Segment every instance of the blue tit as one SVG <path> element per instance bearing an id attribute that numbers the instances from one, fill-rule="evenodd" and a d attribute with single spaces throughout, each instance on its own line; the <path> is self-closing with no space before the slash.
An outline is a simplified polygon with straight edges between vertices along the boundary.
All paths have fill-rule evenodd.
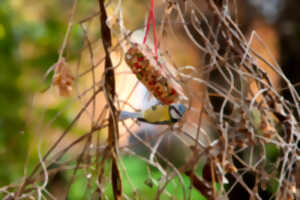
<path id="1" fill-rule="evenodd" d="M 141 112 L 133 112 L 121 111 L 119 116 L 119 120 L 124 120 L 130 118 L 139 120 L 139 121 L 148 123 L 153 124 L 172 124 L 178 122 L 183 116 L 186 110 L 186 108 L 181 104 L 173 104 L 169 105 L 157 104 Z"/>

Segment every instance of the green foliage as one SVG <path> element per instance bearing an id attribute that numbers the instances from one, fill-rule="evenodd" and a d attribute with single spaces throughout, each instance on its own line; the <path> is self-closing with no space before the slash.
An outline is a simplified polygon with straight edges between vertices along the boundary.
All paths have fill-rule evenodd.
<path id="1" fill-rule="evenodd" d="M 45 122 L 48 123 L 53 121 L 52 125 L 55 127 L 58 127 L 62 129 L 62 130 L 66 128 L 70 124 L 72 119 L 68 116 L 66 112 L 60 112 L 66 107 L 69 102 L 70 101 L 66 101 L 54 107 L 46 108 L 48 109 L 43 108 L 39 111 L 39 115 L 42 116 L 44 112 L 45 114 Z"/>
<path id="2" fill-rule="evenodd" d="M 124 194 L 131 198 L 135 198 L 143 200 L 150 200 L 155 198 L 158 188 L 155 182 L 159 182 L 163 175 L 154 167 L 150 167 L 146 163 L 140 160 L 135 157 L 131 157 L 125 156 L 122 160 L 127 173 L 125 174 L 123 169 L 121 169 L 122 175 L 122 181 Z M 184 196 L 183 187 L 185 192 L 186 197 L 190 196 L 192 200 L 206 200 L 200 193 L 194 189 L 190 189 L 190 182 L 188 177 L 183 176 L 184 184 L 181 183 L 178 177 L 175 178 L 166 185 L 166 190 L 174 199 L 178 200 L 183 199 Z M 69 194 L 69 199 L 73 200 L 82 199 L 86 190 L 88 186 L 88 179 L 86 175 L 87 173 L 83 173 L 83 170 L 79 170 L 76 176 L 76 179 L 72 185 Z M 105 191 L 104 195 L 108 197 L 108 199 L 113 199 L 113 196 L 111 184 L 107 184 L 110 180 L 106 179 L 110 176 L 110 166 L 111 162 L 107 162 L 106 165 L 106 172 L 105 170 L 106 177 L 104 185 Z M 94 188 L 90 191 L 96 191 L 96 186 L 95 184 L 96 180 L 92 180 L 91 183 L 92 183 L 89 187 Z M 162 194 L 160 199 L 170 199 L 166 194 Z M 72 174 L 68 172 L 66 177 L 70 178 Z M 149 177 L 149 171 L 151 173 L 152 181 Z"/>
<path id="3" fill-rule="evenodd" d="M 11 18 L 13 17 L 14 13 L 8 5 L 8 1 L 4 1 L 0 6 L 1 37 L 0 40 L 0 58 L 1 62 L 0 73 L 0 103 L 1 107 L 0 114 L 0 185 L 5 184 L 19 176 L 23 167 L 20 163 L 24 162 L 22 152 L 26 152 L 25 149 L 28 144 L 28 136 L 19 134 L 24 130 L 25 123 L 20 114 L 19 110 L 24 100 L 24 94 L 20 88 L 18 87 L 17 80 L 21 73 L 20 62 L 17 58 L 16 54 L 18 45 L 18 40 L 14 31 Z"/>
<path id="4" fill-rule="evenodd" d="M 31 109 L 29 101 L 31 97 L 33 88 L 38 88 L 37 86 L 41 79 L 42 75 L 48 67 L 54 63 L 57 58 L 57 52 L 63 37 L 66 28 L 66 24 L 58 13 L 53 13 L 51 9 L 47 10 L 49 13 L 48 17 L 34 21 L 30 21 L 23 17 L 26 14 L 30 14 L 21 5 L 20 7 L 13 5 L 11 0 L 1 0 L 0 7 L 0 58 L 1 62 L 0 71 L 0 103 L 1 107 L 0 114 L 0 186 L 8 184 L 20 178 L 24 173 L 24 166 L 27 161 L 30 163 L 38 158 L 30 156 L 27 160 L 31 139 L 31 134 L 34 128 L 34 124 L 26 125 Z M 43 15 L 47 16 L 48 12 Z"/>
<path id="5" fill-rule="evenodd" d="M 70 116 L 63 114 L 56 116 L 66 104 L 67 102 L 46 109 L 42 107 L 36 108 L 31 106 L 34 93 L 41 92 L 48 88 L 51 82 L 51 73 L 43 83 L 42 80 L 43 76 L 47 69 L 57 61 L 58 55 L 58 51 L 63 41 L 67 28 L 69 16 L 73 2 L 71 1 L 54 1 L 41 3 L 38 1 L 34 1 L 29 4 L 22 0 L 18 1 L 2 0 L 0 2 L 0 101 L 1 108 L 0 111 L 0 186 L 9 184 L 21 178 L 24 174 L 24 166 L 29 173 L 34 164 L 38 164 L 37 151 L 30 152 L 30 148 L 36 141 L 33 135 L 36 135 L 36 126 L 39 126 L 34 118 L 35 116 L 44 116 L 46 122 L 52 121 L 55 117 L 54 127 L 64 129 L 70 122 Z M 79 25 L 74 25 L 71 34 L 72 43 L 68 47 L 68 55 L 64 55 L 71 59 L 75 57 L 81 48 L 83 33 Z M 80 2 L 80 7 L 82 12 L 86 12 L 94 5 L 93 1 Z M 31 13 L 34 9 L 35 13 Z"/>
<path id="6" fill-rule="evenodd" d="M 148 177 L 148 172 L 147 168 L 148 166 L 142 161 L 134 157 L 125 157 L 123 159 L 127 173 L 129 178 L 132 183 L 130 184 L 127 178 L 123 172 L 124 189 L 126 194 L 133 197 L 133 192 L 131 184 L 135 187 L 138 192 L 139 199 L 155 199 L 155 196 L 158 190 L 158 188 L 153 182 L 159 182 L 163 175 L 155 168 L 150 168 L 151 175 L 153 179 L 153 181 Z M 183 186 L 178 177 L 174 179 L 166 186 L 166 190 L 173 198 L 178 200 L 183 199 L 184 195 L 184 190 L 185 192 L 186 198 L 189 194 L 192 197 L 189 199 L 205 199 L 199 192 L 194 189 L 190 190 L 190 182 L 188 177 L 183 176 L 184 185 Z M 163 194 L 161 199 L 169 199 L 168 195 Z"/>
<path id="7" fill-rule="evenodd" d="M 265 147 L 267 160 L 271 162 L 272 163 L 276 162 L 276 161 L 280 155 L 280 149 L 274 144 L 266 144 Z"/>

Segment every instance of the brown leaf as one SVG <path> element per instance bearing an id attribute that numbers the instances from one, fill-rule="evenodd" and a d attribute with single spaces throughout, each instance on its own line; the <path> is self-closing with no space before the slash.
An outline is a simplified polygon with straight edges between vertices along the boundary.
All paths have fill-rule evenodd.
<path id="1" fill-rule="evenodd" d="M 54 69 L 54 74 L 52 83 L 53 85 L 58 87 L 60 96 L 69 96 L 71 91 L 72 91 L 72 87 L 74 78 L 64 58 L 59 59 L 57 62 L 54 66 L 53 71 Z"/>

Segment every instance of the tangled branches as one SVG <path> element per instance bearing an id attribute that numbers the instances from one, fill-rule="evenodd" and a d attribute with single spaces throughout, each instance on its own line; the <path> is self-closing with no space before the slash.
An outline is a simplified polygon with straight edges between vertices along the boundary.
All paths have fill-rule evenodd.
<path id="1" fill-rule="evenodd" d="M 299 95 L 274 60 L 268 60 L 253 49 L 251 45 L 254 39 L 264 43 L 254 31 L 249 40 L 240 29 L 232 12 L 237 9 L 233 1 L 226 0 L 222 1 L 206 0 L 201 1 L 201 7 L 195 0 L 177 1 L 164 1 L 161 6 L 164 11 L 160 21 L 160 41 L 167 40 L 175 29 L 185 36 L 186 40 L 196 48 L 204 64 L 197 66 L 173 67 L 162 70 L 175 72 L 173 77 L 182 88 L 186 97 L 179 100 L 188 108 L 186 115 L 179 123 L 171 126 L 144 126 L 134 120 L 127 122 L 118 122 L 118 113 L 125 108 L 135 108 L 139 97 L 134 97 L 138 92 L 138 82 L 130 75 L 124 79 L 132 79 L 136 82 L 128 90 L 124 84 L 119 91 L 114 85 L 123 80 L 120 75 L 127 73 L 117 71 L 124 66 L 123 56 L 132 43 L 134 32 L 130 32 L 125 28 L 121 0 L 109 2 L 105 8 L 104 1 L 99 0 L 100 10 L 78 22 L 84 32 L 83 45 L 81 53 L 82 57 L 90 58 L 90 67 L 79 72 L 79 63 L 75 78 L 78 82 L 88 75 L 92 77 L 92 83 L 82 91 L 78 90 L 76 99 L 82 103 L 82 107 L 72 122 L 63 132 L 29 176 L 25 177 L 19 183 L 1 188 L 0 192 L 6 194 L 6 198 L 24 199 L 25 198 L 54 199 L 47 189 L 48 179 L 60 172 L 73 171 L 68 181 L 66 192 L 67 195 L 80 170 L 87 182 L 84 193 L 86 198 L 94 198 L 137 199 L 145 194 L 135 182 L 134 173 L 129 172 L 132 165 L 125 164 L 124 158 L 129 157 L 136 160 L 141 160 L 147 170 L 144 176 L 144 184 L 152 188 L 150 198 L 160 199 L 167 197 L 177 198 L 170 192 L 169 184 L 177 185 L 182 192 L 178 199 L 192 199 L 193 190 L 207 199 L 232 199 L 236 189 L 244 192 L 249 199 L 264 199 L 264 191 L 272 199 L 294 199 L 296 195 L 296 165 L 299 165 L 299 150 L 297 145 L 300 138 L 299 120 L 300 116 Z M 59 144 L 63 142 L 84 113 L 88 113 L 91 123 L 90 130 L 67 145 L 58 149 Z M 283 98 L 270 79 L 269 75 L 257 62 L 262 62 L 284 81 L 294 101 L 289 101 Z M 96 22 L 96 16 L 100 16 L 99 23 L 94 26 L 101 26 L 101 39 L 105 51 L 100 50 L 95 36 L 86 24 Z M 165 58 L 164 62 L 173 62 L 173 56 L 169 56 L 168 47 L 161 42 L 159 56 Z M 83 143 L 80 153 L 75 153 L 70 160 L 63 160 L 64 155 L 71 154 L 73 149 Z M 166 141 L 169 137 L 176 142 L 167 147 Z M 137 145 L 142 145 L 143 153 L 134 149 Z M 171 153 L 182 162 L 173 161 Z M 106 17 L 107 9 L 114 11 Z M 153 176 L 155 170 L 159 174 L 159 178 Z M 112 35 L 117 38 L 117 42 L 112 39 Z M 180 23 L 171 23 L 179 19 Z M 73 22 L 71 17 L 70 23 L 72 28 Z M 66 38 L 70 37 L 67 31 Z M 76 14 L 75 8 L 72 15 Z"/>

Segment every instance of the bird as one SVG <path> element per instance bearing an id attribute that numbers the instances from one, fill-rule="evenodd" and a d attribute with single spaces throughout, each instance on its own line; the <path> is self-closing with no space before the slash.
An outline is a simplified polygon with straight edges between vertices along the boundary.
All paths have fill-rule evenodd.
<path id="1" fill-rule="evenodd" d="M 157 104 L 140 112 L 135 112 L 121 111 L 119 115 L 119 120 L 125 120 L 130 118 L 132 119 L 136 119 L 139 121 L 151 124 L 164 125 L 173 124 L 181 120 L 186 110 L 186 108 L 181 104 L 172 104 L 168 105 L 162 104 Z"/>

